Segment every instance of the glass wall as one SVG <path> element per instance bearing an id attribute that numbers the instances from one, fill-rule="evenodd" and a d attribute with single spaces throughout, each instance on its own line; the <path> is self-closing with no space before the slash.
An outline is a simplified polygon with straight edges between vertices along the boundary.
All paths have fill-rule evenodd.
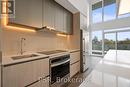
<path id="1" fill-rule="evenodd" d="M 116 4 L 116 0 L 103 0 L 101 1 L 96 3 L 92 5 L 92 23 L 95 24 L 93 23 L 98 23 L 107 21 L 114 20 L 118 18 L 121 18 L 130 17 L 130 13 L 122 15 L 119 15 L 118 17 L 118 11 L 117 7 L 118 9 L 118 4 Z"/>
<path id="2" fill-rule="evenodd" d="M 128 32 L 121 32 L 117 33 L 117 49 L 120 50 L 130 50 L 130 31 Z"/>
<path id="3" fill-rule="evenodd" d="M 116 49 L 116 33 L 106 33 L 104 36 L 104 48 L 105 54 L 108 50 L 112 49 Z"/>
<path id="4" fill-rule="evenodd" d="M 104 0 L 104 9 L 103 7 L 104 15 L 103 13 L 104 17 L 104 21 L 112 20 L 116 19 L 116 0 Z"/>
<path id="5" fill-rule="evenodd" d="M 101 56 L 102 52 L 102 37 L 103 39 L 102 35 L 102 31 L 93 31 L 92 34 L 92 54 L 100 54 Z"/>
<path id="6" fill-rule="evenodd" d="M 103 22 L 102 21 L 102 1 L 97 3 L 93 5 L 92 6 L 92 19 L 93 23 Z"/>
<path id="7" fill-rule="evenodd" d="M 92 55 L 102 55 L 107 53 L 107 51 L 112 50 L 130 50 L 130 30 L 122 30 L 124 29 L 117 31 L 101 31 L 103 30 L 97 31 L 93 31 L 92 34 Z"/>

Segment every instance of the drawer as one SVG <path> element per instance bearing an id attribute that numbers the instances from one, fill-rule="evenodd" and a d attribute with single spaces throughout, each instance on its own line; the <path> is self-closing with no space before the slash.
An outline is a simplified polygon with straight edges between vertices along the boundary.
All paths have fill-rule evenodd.
<path id="1" fill-rule="evenodd" d="M 74 64 L 70 65 L 70 77 L 72 77 L 80 71 L 80 61 Z"/>
<path id="2" fill-rule="evenodd" d="M 44 77 L 48 75 L 49 75 L 49 58 L 45 59 L 43 59 L 32 61 L 27 62 L 14 65 L 8 66 L 3 68 L 3 87 L 23 87 L 29 84 L 38 80 L 40 76 L 41 77 Z"/>
<path id="3" fill-rule="evenodd" d="M 76 52 L 70 53 L 70 62 L 71 64 L 76 62 L 80 60 L 80 51 Z"/>

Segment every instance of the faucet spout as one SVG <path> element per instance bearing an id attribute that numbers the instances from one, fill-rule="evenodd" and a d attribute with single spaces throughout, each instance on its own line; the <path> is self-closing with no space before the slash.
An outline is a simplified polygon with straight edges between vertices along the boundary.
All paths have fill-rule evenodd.
<path id="1" fill-rule="evenodd" d="M 20 53 L 22 56 L 24 52 L 25 52 L 23 48 L 24 46 L 24 42 L 26 39 L 25 38 L 21 38 L 21 48 Z"/>

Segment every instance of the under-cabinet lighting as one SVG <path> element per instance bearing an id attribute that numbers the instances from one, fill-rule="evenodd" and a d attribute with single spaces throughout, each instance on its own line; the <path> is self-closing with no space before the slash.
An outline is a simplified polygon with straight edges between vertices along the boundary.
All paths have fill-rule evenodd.
<path id="1" fill-rule="evenodd" d="M 25 31 L 32 32 L 36 32 L 36 31 L 32 29 L 24 28 L 13 26 L 8 25 L 8 19 L 9 21 L 8 14 L 5 14 L 2 19 L 2 23 L 5 28 L 16 30 Z M 5 11 L 7 11 L 7 9 L 5 5 L 2 10 Z M 7 4 L 7 3 L 6 2 L 6 4 Z"/>
<path id="2" fill-rule="evenodd" d="M 58 33 L 59 34 L 55 34 L 58 36 L 65 37 L 69 36 L 67 35 Z"/>
<path id="3" fill-rule="evenodd" d="M 120 0 L 119 5 L 119 11 L 118 15 L 122 15 L 125 14 L 130 13 L 130 0 Z"/>
<path id="4" fill-rule="evenodd" d="M 10 26 L 7 25 L 6 28 L 11 29 L 23 31 L 32 32 L 37 32 L 35 30 L 23 28 L 20 27 Z"/>
<path id="5" fill-rule="evenodd" d="M 47 26 L 45 27 L 50 30 L 55 30 L 55 28 Z"/>
<path id="6" fill-rule="evenodd" d="M 3 23 L 5 27 L 5 28 L 17 30 L 24 31 L 32 32 L 36 32 L 36 31 L 32 29 L 28 29 L 19 27 L 7 25 L 8 23 L 8 18 L 6 17 L 3 18 Z"/>

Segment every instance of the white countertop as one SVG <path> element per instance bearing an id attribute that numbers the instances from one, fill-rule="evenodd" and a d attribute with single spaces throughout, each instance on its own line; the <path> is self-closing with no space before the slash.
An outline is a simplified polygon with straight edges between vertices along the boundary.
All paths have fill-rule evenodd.
<path id="1" fill-rule="evenodd" d="M 2 65 L 7 65 L 11 64 L 16 63 L 27 61 L 33 60 L 41 58 L 45 59 L 43 58 L 49 58 L 49 56 L 47 55 L 43 55 L 42 53 L 42 55 L 38 53 L 27 53 L 23 55 L 35 54 L 39 56 L 27 58 L 20 59 L 14 60 L 13 61 L 12 57 L 20 56 L 21 55 L 16 55 L 6 56 L 2 58 Z"/>
<path id="2" fill-rule="evenodd" d="M 14 60 L 13 61 L 12 57 L 21 56 L 19 55 L 14 55 L 6 56 L 2 57 L 2 65 L 10 65 L 11 64 L 23 62 L 32 60 L 44 58 L 42 59 L 46 58 L 50 58 L 49 59 L 59 56 L 70 54 L 71 50 L 67 50 L 66 52 L 56 53 L 57 54 L 46 55 L 35 52 L 30 52 L 23 55 L 35 54 L 39 56 L 27 58 L 20 59 Z M 74 49 L 73 51 L 75 51 Z"/>
<path id="3" fill-rule="evenodd" d="M 67 51 L 71 53 L 80 51 L 80 49 L 72 49 Z"/>
<path id="4" fill-rule="evenodd" d="M 115 51 L 117 50 L 109 50 L 102 60 L 97 64 L 95 68 L 91 73 L 79 87 L 130 87 L 130 51 L 121 50 Z"/>

